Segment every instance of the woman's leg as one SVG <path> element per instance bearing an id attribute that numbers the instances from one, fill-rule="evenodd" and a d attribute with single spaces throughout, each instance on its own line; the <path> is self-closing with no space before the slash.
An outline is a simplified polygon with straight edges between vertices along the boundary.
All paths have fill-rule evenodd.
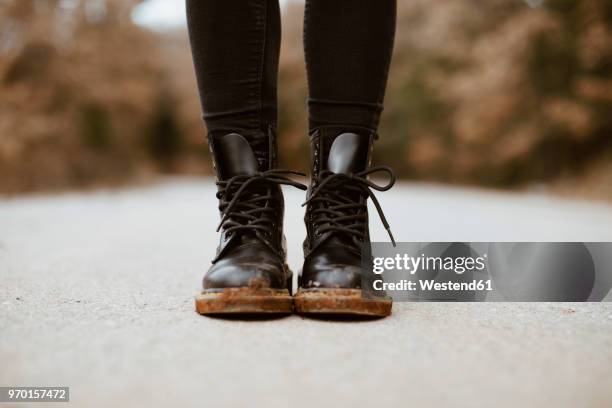
<path id="1" fill-rule="evenodd" d="M 292 276 L 286 267 L 285 252 L 282 244 L 283 204 L 281 184 L 297 185 L 281 171 L 274 170 L 276 153 L 275 134 L 277 109 L 276 92 L 280 36 L 280 17 L 278 0 L 187 0 L 188 24 L 196 73 L 210 146 L 213 154 L 218 180 L 217 196 L 222 219 L 220 227 L 221 237 L 215 259 L 203 279 L 203 291 L 196 299 L 196 309 L 203 314 L 230 313 L 289 313 L 292 309 L 292 301 L 288 288 Z"/>
<path id="2" fill-rule="evenodd" d="M 209 134 L 213 136 L 236 132 L 244 136 L 255 150 L 258 157 L 268 152 L 267 137 L 269 130 L 275 131 L 277 119 L 277 79 L 281 29 L 280 16 L 278 0 L 187 0 L 188 29 L 204 118 Z"/>
<path id="3" fill-rule="evenodd" d="M 394 178 L 392 171 L 386 167 L 369 168 L 369 158 L 380 118 L 395 34 L 396 0 L 306 0 L 304 37 L 309 89 L 309 118 L 311 153 L 311 185 L 307 202 L 306 219 L 307 238 L 304 244 L 305 258 L 300 281 L 300 289 L 295 297 L 295 309 L 301 313 L 330 313 L 387 316 L 391 311 L 391 301 L 387 299 L 362 299 L 362 248 L 370 242 L 368 226 L 367 199 L 372 197 L 384 225 L 388 228 L 385 218 L 370 188 L 384 191 L 392 186 Z M 392 178 L 387 186 L 374 186 L 367 179 L 368 173 L 385 172 Z"/>
<path id="4" fill-rule="evenodd" d="M 341 126 L 351 125 L 376 130 L 380 116 L 394 41 L 396 12 L 396 0 L 306 0 L 304 30 L 304 40 L 309 92 L 309 123 L 311 130 L 324 126 L 336 125 Z"/>

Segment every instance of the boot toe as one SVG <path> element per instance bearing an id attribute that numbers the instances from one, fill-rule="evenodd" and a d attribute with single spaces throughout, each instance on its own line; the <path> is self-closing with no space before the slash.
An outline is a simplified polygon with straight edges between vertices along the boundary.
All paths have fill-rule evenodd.
<path id="1" fill-rule="evenodd" d="M 248 287 L 251 288 L 261 288 L 284 289 L 286 285 L 284 277 L 285 273 L 282 265 L 267 251 L 261 249 L 249 248 L 242 248 L 227 256 L 213 264 L 206 274 L 203 280 L 203 288 L 206 290 L 213 289 L 236 288 Z"/>
<path id="2" fill-rule="evenodd" d="M 327 251 L 317 254 L 313 254 L 306 259 L 303 267 L 300 286 L 304 288 L 345 288 L 356 289 L 361 287 L 361 282 L 362 274 L 360 257 L 343 251 Z"/>

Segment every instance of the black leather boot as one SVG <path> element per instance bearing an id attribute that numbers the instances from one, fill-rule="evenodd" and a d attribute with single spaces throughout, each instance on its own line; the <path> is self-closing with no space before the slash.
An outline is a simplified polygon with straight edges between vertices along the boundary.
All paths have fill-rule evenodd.
<path id="1" fill-rule="evenodd" d="M 204 276 L 202 293 L 196 297 L 196 310 L 202 314 L 250 313 L 292 313 L 291 283 L 292 275 L 286 263 L 286 247 L 282 228 L 284 207 L 281 184 L 290 185 L 306 190 L 306 186 L 288 179 L 288 175 L 300 173 L 276 169 L 276 148 L 274 136 L 270 131 L 268 135 L 249 135 L 248 142 L 246 137 L 237 133 L 208 136 L 217 174 L 218 197 L 221 216 L 219 227 L 221 238 L 213 264 Z"/>
<path id="2" fill-rule="evenodd" d="M 393 242 L 393 238 L 381 208 L 372 190 L 385 191 L 393 186 L 395 179 L 393 171 L 387 166 L 369 167 L 370 154 L 375 136 L 373 132 L 362 129 L 339 128 L 322 128 L 311 134 L 311 184 L 307 195 L 305 220 L 307 231 L 307 237 L 304 243 L 305 260 L 299 281 L 299 289 L 295 297 L 295 307 L 297 313 L 350 314 L 372 316 L 388 316 L 391 312 L 392 302 L 390 298 L 367 298 L 362 296 L 362 245 L 370 245 L 368 222 L 367 199 L 371 198 Z M 390 179 L 387 185 L 379 186 L 368 180 L 368 175 L 377 172 L 387 173 Z"/>

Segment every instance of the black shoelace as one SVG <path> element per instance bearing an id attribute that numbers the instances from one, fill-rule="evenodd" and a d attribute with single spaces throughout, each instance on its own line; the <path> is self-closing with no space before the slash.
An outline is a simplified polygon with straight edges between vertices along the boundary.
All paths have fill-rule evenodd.
<path id="1" fill-rule="evenodd" d="M 238 175 L 226 180 L 217 182 L 218 189 L 217 197 L 220 201 L 221 220 L 216 231 L 223 229 L 228 235 L 238 231 L 252 231 L 272 249 L 276 251 L 275 245 L 265 238 L 272 236 L 276 221 L 275 212 L 279 211 L 278 204 L 269 202 L 275 198 L 270 187 L 274 185 L 289 185 L 306 191 L 306 186 L 287 177 L 291 175 L 306 176 L 302 173 L 286 170 L 274 169 L 250 175 Z"/>
<path id="2" fill-rule="evenodd" d="M 303 205 L 311 205 L 315 229 L 319 234 L 330 233 L 340 233 L 351 237 L 355 245 L 363 242 L 366 238 L 365 234 L 367 218 L 367 200 L 356 201 L 354 196 L 366 196 L 370 197 L 386 230 L 394 246 L 396 245 L 394 238 L 380 204 L 372 190 L 381 191 L 387 191 L 394 185 L 396 177 L 392 169 L 387 166 L 376 166 L 354 174 L 335 173 L 328 170 L 322 171 L 319 176 L 319 182 Z M 384 185 L 379 185 L 368 180 L 367 176 L 377 172 L 386 172 L 389 176 L 389 182 Z"/>

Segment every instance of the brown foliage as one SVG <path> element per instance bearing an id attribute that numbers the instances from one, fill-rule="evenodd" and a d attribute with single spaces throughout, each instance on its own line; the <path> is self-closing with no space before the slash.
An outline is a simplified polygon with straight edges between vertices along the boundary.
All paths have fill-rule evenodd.
<path id="1" fill-rule="evenodd" d="M 134 175 L 150 172 L 159 162 L 163 169 L 172 167 L 170 162 L 182 146 L 181 134 L 171 106 L 172 93 L 157 45 L 158 40 L 154 35 L 135 26 L 130 19 L 131 9 L 140 1 L 116 0 L 105 1 L 83 0 L 73 2 L 22 0 L 3 2 L 0 10 L 2 47 L 0 51 L 0 162 L 1 191 L 16 191 L 81 186 L 101 181 L 111 182 L 129 179 Z M 164 134 L 155 133 L 159 126 L 164 127 Z M 159 156 L 160 148 L 167 154 Z"/>

